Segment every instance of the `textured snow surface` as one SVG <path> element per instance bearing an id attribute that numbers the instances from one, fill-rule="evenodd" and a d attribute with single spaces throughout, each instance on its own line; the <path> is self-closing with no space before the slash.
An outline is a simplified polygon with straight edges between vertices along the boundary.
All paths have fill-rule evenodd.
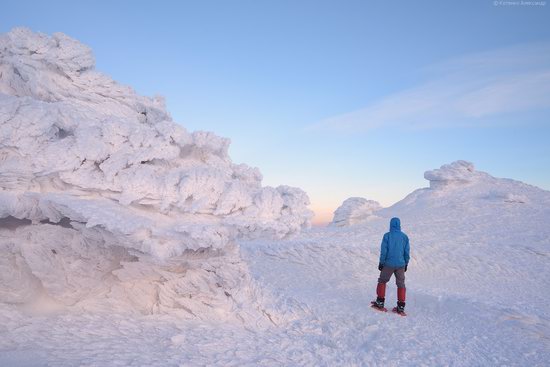
<path id="1" fill-rule="evenodd" d="M 475 169 L 472 163 L 459 161 L 425 173 L 431 187 L 417 190 L 389 209 L 361 199 L 349 200 L 341 218 L 356 225 L 299 230 L 310 221 L 306 195 L 300 189 L 262 187 L 259 170 L 232 163 L 227 155 L 227 140 L 205 132 L 190 133 L 171 121 L 160 100 L 142 97 L 93 70 L 93 56 L 87 47 L 64 35 L 44 36 L 21 28 L 0 37 L 0 366 L 421 366 L 546 366 L 550 357 L 550 314 L 548 310 L 550 281 L 550 192 L 513 180 L 496 178 Z M 380 241 L 392 216 L 399 216 L 411 242 L 411 260 L 407 275 L 407 317 L 379 313 L 368 307 L 375 294 Z M 396 300 L 393 279 L 386 297 L 389 308 Z M 279 238 L 296 233 L 290 240 Z"/>
<path id="2" fill-rule="evenodd" d="M 77 308 L 61 309 L 44 298 L 39 310 L 4 304 L 0 309 L 0 365 L 25 366 L 99 366 L 110 365 L 133 366 L 274 366 L 287 365 L 310 366 L 383 366 L 391 365 L 424 366 L 546 366 L 550 356 L 549 272 L 550 266 L 550 192 L 514 180 L 496 178 L 478 171 L 479 178 L 460 185 L 449 185 L 417 190 L 396 205 L 377 211 L 376 218 L 348 227 L 332 226 L 307 230 L 289 240 L 257 240 L 240 242 L 241 252 L 256 286 L 274 296 L 279 302 L 268 312 L 273 322 L 268 325 L 231 321 L 183 320 L 175 313 L 143 315 L 113 310 L 85 312 Z M 391 216 L 401 216 L 403 229 L 411 239 L 411 260 L 407 274 L 407 318 L 373 311 L 368 304 L 375 296 L 380 241 Z M 386 297 L 388 308 L 396 302 L 394 279 L 388 285 Z M 11 220 L 3 225 L 12 231 L 23 230 L 26 224 Z"/>
<path id="3" fill-rule="evenodd" d="M 0 258 L 0 302 L 22 305 L 38 302 L 39 295 L 55 304 L 93 309 L 112 308 L 130 309 L 146 314 L 170 311 L 188 318 L 233 318 L 252 323 L 272 322 L 264 314 L 263 296 L 256 290 L 234 240 L 241 238 L 270 237 L 282 238 L 308 227 L 312 213 L 307 207 L 309 200 L 303 190 L 286 186 L 262 188 L 259 169 L 232 163 L 228 155 L 229 140 L 208 132 L 189 132 L 171 120 L 162 99 L 142 97 L 94 69 L 94 59 L 90 48 L 61 33 L 50 36 L 19 28 L 0 36 Z"/>

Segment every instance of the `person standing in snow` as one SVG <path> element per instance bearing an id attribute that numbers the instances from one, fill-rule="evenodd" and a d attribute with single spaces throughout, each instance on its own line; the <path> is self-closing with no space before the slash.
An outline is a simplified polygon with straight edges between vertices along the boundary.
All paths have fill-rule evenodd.
<path id="1" fill-rule="evenodd" d="M 386 284 L 390 279 L 393 273 L 395 275 L 397 288 L 397 306 L 392 310 L 404 316 L 405 301 L 406 297 L 405 276 L 407 269 L 410 256 L 409 238 L 401 229 L 400 218 L 393 217 L 390 221 L 390 231 L 384 234 L 381 246 L 379 265 L 380 274 L 376 291 L 377 295 L 376 301 L 372 301 L 372 307 L 385 311 L 384 307 Z"/>

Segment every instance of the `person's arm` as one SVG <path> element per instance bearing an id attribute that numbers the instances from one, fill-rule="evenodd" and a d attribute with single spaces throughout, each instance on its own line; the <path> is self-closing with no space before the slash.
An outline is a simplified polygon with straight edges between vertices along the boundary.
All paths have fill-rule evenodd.
<path id="1" fill-rule="evenodd" d="M 379 262 L 379 271 L 384 266 L 386 259 L 388 248 L 388 236 L 386 233 L 383 237 L 383 239 L 381 245 L 380 257 Z"/>
<path id="2" fill-rule="evenodd" d="M 405 264 L 405 268 L 407 268 L 409 260 L 410 260 L 410 249 L 409 240 L 408 236 L 405 236 L 405 241 L 404 254 Z"/>

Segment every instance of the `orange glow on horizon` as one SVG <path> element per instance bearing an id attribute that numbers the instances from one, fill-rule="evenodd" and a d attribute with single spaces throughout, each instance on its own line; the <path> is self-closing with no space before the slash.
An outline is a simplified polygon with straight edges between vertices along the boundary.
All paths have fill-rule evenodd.
<path id="1" fill-rule="evenodd" d="M 322 226 L 326 225 L 332 221 L 334 212 L 337 206 L 331 209 L 329 205 L 319 206 L 321 205 L 316 205 L 312 203 L 312 205 L 310 205 L 310 209 L 314 211 L 315 215 L 312 220 L 312 225 L 317 226 Z"/>

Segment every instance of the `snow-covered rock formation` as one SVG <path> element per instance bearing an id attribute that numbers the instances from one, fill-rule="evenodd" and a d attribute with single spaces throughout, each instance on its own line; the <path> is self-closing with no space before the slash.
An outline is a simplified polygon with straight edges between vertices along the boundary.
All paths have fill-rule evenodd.
<path id="1" fill-rule="evenodd" d="M 381 208 L 377 202 L 359 198 L 349 198 L 336 210 L 332 225 L 342 226 L 361 223 L 381 217 L 386 218 L 396 215 L 416 220 L 419 216 L 425 218 L 447 218 L 451 212 L 456 212 L 455 221 L 468 220 L 472 217 L 462 215 L 471 211 L 476 211 L 475 217 L 479 217 L 483 213 L 489 217 L 502 206 L 503 211 L 502 215 L 509 213 L 509 220 L 517 220 L 512 214 L 522 217 L 529 217 L 534 206 L 543 211 L 550 206 L 550 199 L 548 191 L 511 179 L 497 178 L 485 172 L 475 170 L 474 163 L 460 160 L 442 166 L 438 169 L 426 171 L 423 176 L 429 181 L 429 187 L 416 190 L 399 202 L 388 208 Z M 525 211 L 525 215 L 518 215 L 518 211 Z"/>
<path id="2" fill-rule="evenodd" d="M 487 177 L 486 173 L 475 171 L 474 165 L 470 162 L 460 160 L 452 163 L 444 165 L 439 169 L 424 172 L 424 178 L 430 182 L 430 188 L 434 189 L 443 188 L 449 186 L 465 184 L 472 182 L 483 177 Z"/>
<path id="3" fill-rule="evenodd" d="M 117 84 L 107 76 L 94 70 L 94 59 L 90 48 L 61 33 L 49 36 L 18 27 L 0 38 L 0 302 L 21 303 L 30 302 L 40 294 L 64 305 L 122 303 L 143 312 L 155 312 L 174 308 L 191 317 L 218 317 L 240 308 L 242 319 L 247 312 L 243 305 L 258 296 L 234 243 L 236 238 L 262 236 L 284 237 L 308 226 L 312 213 L 307 207 L 309 200 L 302 190 L 286 186 L 261 187 L 262 177 L 258 169 L 232 163 L 227 152 L 230 141 L 208 132 L 189 132 L 171 120 L 161 97 L 149 98 L 137 95 L 131 88 Z"/>
<path id="4" fill-rule="evenodd" d="M 501 206 L 503 211 L 500 215 L 520 211 L 527 211 L 526 215 L 530 216 L 528 212 L 537 208 L 535 212 L 546 209 L 550 203 L 550 199 L 548 191 L 511 179 L 501 178 L 496 178 L 485 172 L 477 171 L 472 163 L 464 161 L 458 161 L 442 166 L 438 169 L 425 172 L 424 176 L 429 182 L 429 188 L 418 189 L 410 194 L 405 198 L 391 207 L 383 210 L 382 212 L 394 212 L 406 216 L 415 216 L 422 215 L 447 217 L 447 213 L 460 209 L 462 214 L 471 211 L 477 212 L 476 217 L 478 217 L 483 213 L 490 214 L 498 211 Z M 465 220 L 470 218 L 460 215 L 453 220 Z M 518 219 L 526 216 L 518 214 Z"/>
<path id="5" fill-rule="evenodd" d="M 378 202 L 359 197 L 352 197 L 345 200 L 342 204 L 334 213 L 333 221 L 329 225 L 336 226 L 347 226 L 362 222 L 371 219 L 376 216 L 372 213 L 382 208 Z"/>

